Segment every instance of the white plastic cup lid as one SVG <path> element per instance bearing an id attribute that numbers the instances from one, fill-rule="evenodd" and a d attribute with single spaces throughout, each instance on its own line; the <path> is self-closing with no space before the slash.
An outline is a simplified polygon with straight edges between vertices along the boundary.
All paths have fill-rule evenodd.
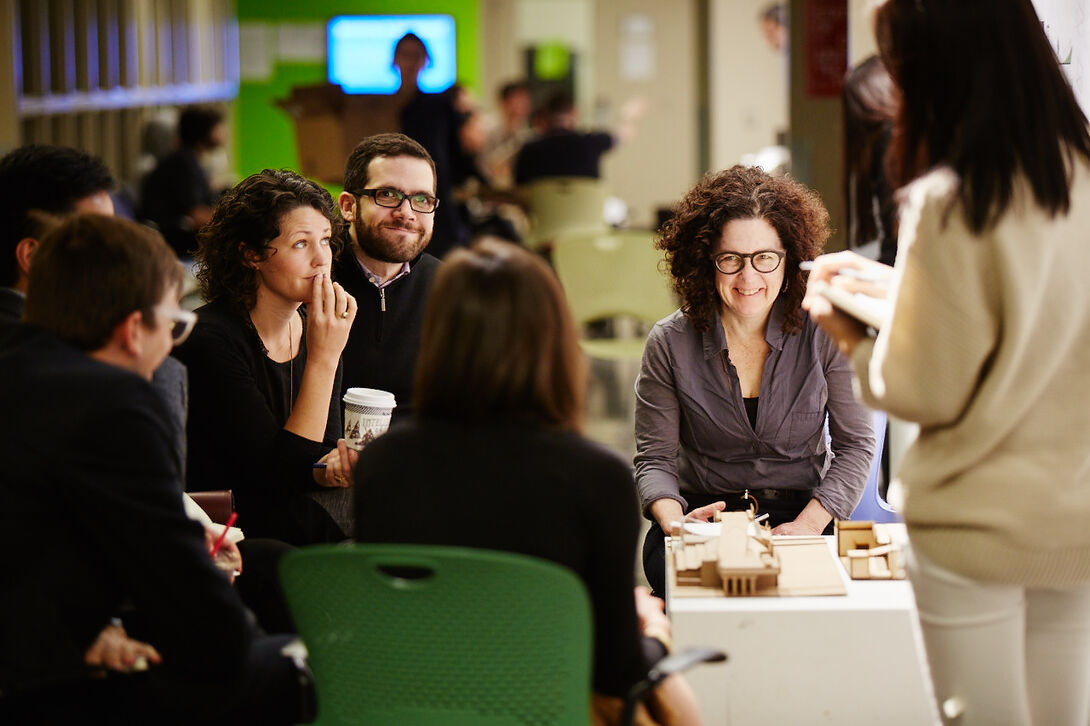
<path id="1" fill-rule="evenodd" d="M 383 390 L 367 388 L 348 388 L 345 393 L 343 399 L 346 404 L 378 408 L 387 408 L 392 409 L 396 407 L 396 403 L 394 394 Z"/>

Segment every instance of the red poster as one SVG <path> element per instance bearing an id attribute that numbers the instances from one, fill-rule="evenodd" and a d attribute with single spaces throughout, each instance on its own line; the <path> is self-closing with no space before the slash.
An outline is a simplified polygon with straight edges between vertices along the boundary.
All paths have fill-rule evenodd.
<path id="1" fill-rule="evenodd" d="M 807 94 L 812 97 L 839 97 L 842 89 L 843 76 L 847 70 L 847 0 L 806 0 L 805 15 L 805 42 Z"/>

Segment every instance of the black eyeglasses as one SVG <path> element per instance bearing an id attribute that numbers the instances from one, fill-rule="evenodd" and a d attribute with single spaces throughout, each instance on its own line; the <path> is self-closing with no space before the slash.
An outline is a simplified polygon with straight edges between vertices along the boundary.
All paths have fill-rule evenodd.
<path id="1" fill-rule="evenodd" d="M 421 213 L 434 213 L 440 201 L 435 197 L 421 193 L 409 195 L 393 188 L 378 188 L 376 189 L 364 189 L 359 192 L 359 196 L 370 196 L 377 205 L 388 208 L 398 208 L 408 198 L 411 210 Z"/>
<path id="2" fill-rule="evenodd" d="M 741 271 L 747 259 L 755 270 L 762 273 L 771 273 L 778 269 L 786 254 L 776 250 L 763 250 L 752 253 L 746 254 L 726 252 L 714 256 L 714 265 L 722 274 L 734 274 Z"/>

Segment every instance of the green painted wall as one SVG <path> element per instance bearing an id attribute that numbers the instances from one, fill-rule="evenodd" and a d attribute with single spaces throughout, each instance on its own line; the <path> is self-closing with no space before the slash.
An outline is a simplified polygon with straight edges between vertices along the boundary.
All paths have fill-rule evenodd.
<path id="1" fill-rule="evenodd" d="M 243 177 L 268 167 L 299 169 L 294 128 L 290 118 L 274 104 L 275 100 L 287 98 L 293 86 L 323 82 L 326 78 L 325 63 L 292 63 L 277 63 L 268 82 L 241 82 L 235 109 L 235 130 L 236 168 Z M 480 62 L 479 13 L 478 0 L 236 0 L 239 22 L 325 22 L 336 15 L 395 14 L 446 14 L 454 17 L 456 28 L 458 82 L 475 91 L 479 91 Z"/>

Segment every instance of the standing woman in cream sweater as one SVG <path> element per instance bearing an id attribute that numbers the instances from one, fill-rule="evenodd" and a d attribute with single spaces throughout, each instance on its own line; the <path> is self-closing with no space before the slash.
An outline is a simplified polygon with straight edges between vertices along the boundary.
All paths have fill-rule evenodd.
<path id="1" fill-rule="evenodd" d="M 1085 120 L 1029 0 L 890 0 L 877 10 L 876 29 L 881 56 L 902 94 L 890 156 L 895 185 L 903 185 L 899 251 L 893 270 L 845 252 L 819 258 L 804 306 L 852 360 L 864 402 L 921 425 L 919 438 L 903 460 L 899 475 L 906 495 L 904 511 L 914 555 L 910 568 L 938 700 L 946 717 L 963 726 L 975 724 L 1087 725 L 1090 714 L 1090 384 L 1090 143 Z M 854 290 L 860 285 L 835 272 L 849 266 L 889 273 L 892 310 L 876 339 L 813 292 L 816 279 Z"/>

